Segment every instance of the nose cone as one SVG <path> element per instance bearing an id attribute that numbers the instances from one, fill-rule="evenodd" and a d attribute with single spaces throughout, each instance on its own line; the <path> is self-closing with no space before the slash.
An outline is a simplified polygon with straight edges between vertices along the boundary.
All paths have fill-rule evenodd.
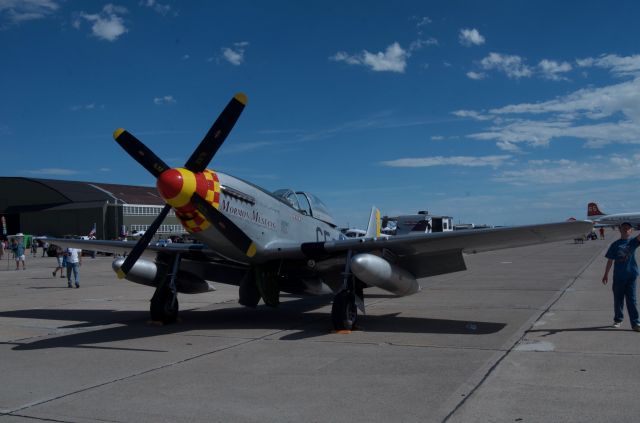
<path id="1" fill-rule="evenodd" d="M 196 189 L 196 179 L 194 174 L 187 169 L 179 168 L 174 168 L 167 170 L 160 174 L 157 180 L 157 188 L 161 196 L 167 203 L 176 208 L 181 207 L 189 203 L 192 196 Z"/>

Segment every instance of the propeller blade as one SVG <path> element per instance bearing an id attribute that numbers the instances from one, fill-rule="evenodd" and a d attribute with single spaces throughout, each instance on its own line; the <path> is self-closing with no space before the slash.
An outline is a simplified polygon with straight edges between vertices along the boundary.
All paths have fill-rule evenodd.
<path id="1" fill-rule="evenodd" d="M 212 225 L 227 239 L 235 246 L 242 251 L 249 257 L 253 257 L 256 252 L 256 248 L 255 244 L 241 229 L 222 213 L 219 211 L 208 202 L 196 193 L 191 196 L 191 201 L 198 211 L 203 214 Z"/>
<path id="2" fill-rule="evenodd" d="M 157 156 L 139 140 L 127 131 L 121 128 L 119 128 L 114 132 L 113 137 L 124 150 L 156 178 L 164 171 L 171 168 Z"/>
<path id="3" fill-rule="evenodd" d="M 140 257 L 146 248 L 172 207 L 167 204 L 153 222 L 136 244 L 119 269 L 118 268 L 117 274 L 120 279 L 124 278 L 129 271 Z"/>
<path id="4" fill-rule="evenodd" d="M 214 123 L 199 145 L 185 164 L 185 168 L 195 173 L 198 173 L 203 171 L 221 146 L 235 124 L 247 102 L 247 98 L 245 94 L 241 93 L 237 93 L 230 101 Z"/>

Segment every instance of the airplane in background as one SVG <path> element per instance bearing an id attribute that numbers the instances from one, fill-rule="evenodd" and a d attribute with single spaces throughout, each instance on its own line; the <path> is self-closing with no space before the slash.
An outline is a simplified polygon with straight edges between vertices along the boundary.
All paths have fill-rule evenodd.
<path id="1" fill-rule="evenodd" d="M 364 312 L 364 288 L 377 287 L 399 296 L 412 295 L 421 289 L 417 279 L 466 269 L 463 253 L 472 253 L 575 238 L 591 229 L 592 222 L 579 221 L 460 232 L 419 233 L 390 237 L 381 236 L 380 210 L 372 208 L 366 233 L 362 237 L 350 238 L 341 233 L 325 205 L 311 193 L 286 189 L 270 192 L 250 182 L 207 168 L 239 117 L 247 102 L 247 97 L 240 92 L 233 97 L 182 168 L 171 168 L 137 138 L 123 129 L 115 130 L 114 137 L 119 145 L 157 180 L 157 189 L 167 204 L 138 241 L 75 240 L 55 239 L 49 240 L 62 246 L 129 254 L 115 259 L 112 266 L 118 277 L 156 288 L 150 303 L 151 320 L 173 323 L 178 317 L 178 293 L 199 293 L 213 290 L 212 282 L 233 284 L 239 286 L 239 304 L 255 308 L 261 299 L 268 306 L 278 306 L 280 292 L 304 295 L 333 294 L 331 317 L 335 330 L 352 329 L 356 324 L 359 309 Z M 150 241 L 171 209 L 197 243 L 185 244 L 150 245 Z"/>
<path id="2" fill-rule="evenodd" d="M 606 214 L 601 211 L 596 202 L 589 202 L 587 208 L 587 218 L 594 222 L 594 227 L 616 227 L 624 222 L 628 222 L 636 229 L 640 228 L 640 212 L 635 212 L 611 214 Z"/>

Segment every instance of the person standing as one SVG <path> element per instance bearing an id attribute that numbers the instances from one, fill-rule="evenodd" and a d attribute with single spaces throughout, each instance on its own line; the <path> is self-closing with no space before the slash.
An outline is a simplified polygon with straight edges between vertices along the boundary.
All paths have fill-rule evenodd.
<path id="1" fill-rule="evenodd" d="M 72 248 L 68 248 L 66 256 L 67 256 L 67 273 L 68 287 L 72 289 L 72 282 L 71 275 L 73 271 L 73 274 L 76 288 L 80 288 L 79 281 L 79 268 L 82 263 L 81 249 Z"/>
<path id="2" fill-rule="evenodd" d="M 49 243 L 45 241 L 42 245 L 43 249 L 42 253 L 42 257 L 46 257 L 45 256 L 47 252 L 49 247 Z"/>
<path id="3" fill-rule="evenodd" d="M 19 263 L 22 262 L 23 270 L 26 270 L 25 257 L 25 249 L 23 244 L 21 240 L 19 241 L 15 238 L 12 239 L 11 250 L 13 251 L 16 263 L 16 269 L 14 270 L 19 270 Z"/>
<path id="4" fill-rule="evenodd" d="M 637 288 L 636 280 L 638 275 L 638 266 L 635 257 L 636 248 L 640 245 L 640 235 L 633 238 L 631 237 L 632 229 L 632 224 L 625 222 L 620 225 L 619 230 L 621 236 L 619 240 L 613 242 L 604 256 L 608 259 L 602 281 L 605 286 L 608 282 L 608 275 L 612 266 L 614 267 L 612 288 L 614 300 L 614 318 L 613 327 L 619 328 L 624 318 L 623 309 L 625 301 L 632 329 L 637 332 L 640 332 L 640 320 L 638 311 L 636 294 Z"/>
<path id="5" fill-rule="evenodd" d="M 65 278 L 64 273 L 64 271 L 66 267 L 66 255 L 64 251 L 61 247 L 57 246 L 56 247 L 56 254 L 57 266 L 53 272 L 52 273 L 53 277 L 55 277 L 58 271 L 59 269 L 60 271 L 60 278 Z"/>
<path id="6" fill-rule="evenodd" d="M 605 232 L 604 227 L 600 227 L 599 229 L 600 239 L 603 240 L 605 239 Z"/>

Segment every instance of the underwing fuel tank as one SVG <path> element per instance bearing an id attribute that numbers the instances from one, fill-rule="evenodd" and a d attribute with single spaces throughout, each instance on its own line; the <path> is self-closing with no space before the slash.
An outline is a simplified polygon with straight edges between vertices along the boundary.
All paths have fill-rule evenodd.
<path id="1" fill-rule="evenodd" d="M 158 267 L 155 262 L 143 259 L 138 259 L 125 277 L 129 281 L 145 285 L 154 287 L 158 285 L 162 276 L 158 274 Z M 179 292 L 189 294 L 201 293 L 205 292 L 214 291 L 215 289 L 209 282 L 198 276 L 183 270 L 179 270 L 176 280 L 176 287 Z M 112 262 L 112 269 L 117 272 L 124 262 L 125 258 L 118 258 Z"/>
<path id="2" fill-rule="evenodd" d="M 405 296 L 417 293 L 421 289 L 415 277 L 405 270 L 394 265 L 382 258 L 371 254 L 364 253 L 353 256 L 351 260 L 351 270 L 356 277 L 368 285 L 378 287 L 399 296 Z"/>

